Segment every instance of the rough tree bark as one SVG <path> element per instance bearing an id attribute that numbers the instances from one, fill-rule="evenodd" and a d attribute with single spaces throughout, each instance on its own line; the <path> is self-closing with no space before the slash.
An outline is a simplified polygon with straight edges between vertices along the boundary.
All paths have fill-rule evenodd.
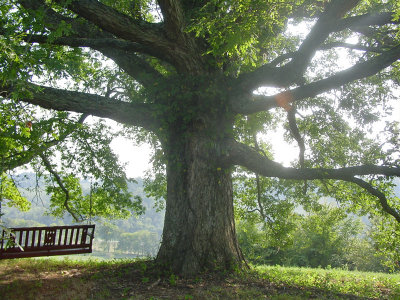
<path id="1" fill-rule="evenodd" d="M 222 165 L 223 150 L 221 144 L 224 139 L 230 137 L 233 119 L 227 112 L 226 107 L 213 104 L 218 102 L 207 97 L 206 88 L 202 87 L 196 95 L 204 95 L 199 97 L 194 96 L 190 99 L 185 99 L 186 103 L 190 102 L 195 110 L 196 103 L 208 103 L 207 108 L 202 112 L 197 112 L 193 117 L 185 121 L 185 116 L 176 119 L 169 127 L 163 146 L 167 162 L 167 192 L 165 220 L 161 247 L 157 257 L 157 261 L 181 275 L 188 276 L 207 270 L 231 270 L 244 264 L 244 259 L 238 244 L 235 230 L 231 168 L 227 168 Z"/>
<path id="2" fill-rule="evenodd" d="M 166 203 L 166 211 L 162 243 L 156 260 L 182 275 L 193 275 L 201 271 L 219 269 L 227 270 L 243 264 L 243 257 L 239 248 L 236 237 L 234 220 L 232 182 L 230 171 L 219 167 L 218 160 L 219 150 L 213 142 L 206 138 L 197 136 L 184 139 L 184 146 L 181 141 L 169 147 L 167 171 L 168 193 Z"/>

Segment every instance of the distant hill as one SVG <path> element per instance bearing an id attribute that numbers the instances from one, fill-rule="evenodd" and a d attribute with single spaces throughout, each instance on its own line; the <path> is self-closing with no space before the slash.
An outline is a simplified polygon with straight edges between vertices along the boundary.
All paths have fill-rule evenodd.
<path id="1" fill-rule="evenodd" d="M 23 196 L 24 196 L 33 204 L 29 212 L 21 212 L 17 209 L 4 206 L 2 208 L 4 215 L 2 220 L 13 226 L 32 226 L 40 224 L 45 225 L 56 225 L 69 224 L 73 223 L 72 217 L 67 214 L 62 219 L 51 216 L 47 214 L 50 198 L 44 190 L 44 179 L 36 177 L 35 173 L 20 173 L 13 178 L 20 189 Z M 132 232 L 136 230 L 147 229 L 151 228 L 151 230 L 161 236 L 164 222 L 164 211 L 159 212 L 153 207 L 154 200 L 145 196 L 143 189 L 143 180 L 140 178 L 136 178 L 137 183 L 129 183 L 129 191 L 134 195 L 138 195 L 142 197 L 144 206 L 146 207 L 146 213 L 138 217 L 132 217 L 127 220 L 115 220 L 111 222 L 127 232 Z M 400 179 L 397 178 L 393 181 L 397 184 L 394 189 L 396 196 L 400 198 Z M 90 182 L 82 179 L 81 183 L 83 190 L 89 193 L 90 187 Z M 329 203 L 337 203 L 334 199 L 328 197 L 324 197 L 322 202 Z M 362 217 L 364 223 L 369 224 L 368 217 Z M 299 214 L 304 212 L 301 208 L 297 208 Z M 99 219 L 100 223 L 110 221 Z"/>

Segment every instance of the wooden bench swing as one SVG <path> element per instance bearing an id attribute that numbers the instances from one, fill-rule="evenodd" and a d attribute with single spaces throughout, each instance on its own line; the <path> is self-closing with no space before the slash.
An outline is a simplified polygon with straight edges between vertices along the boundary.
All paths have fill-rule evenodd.
<path id="1" fill-rule="evenodd" d="M 32 227 L 8 228 L 3 227 L 0 237 L 0 259 L 26 258 L 31 257 L 51 256 L 60 255 L 69 255 L 87 253 L 92 253 L 92 244 L 94 236 L 95 225 L 71 225 L 69 226 L 54 226 Z M 90 195 L 90 221 L 91 223 L 92 205 L 92 200 Z M 1 217 L 1 196 L 0 198 L 0 219 Z"/>
<path id="2" fill-rule="evenodd" d="M 55 226 L 33 227 L 8 228 L 1 226 L 3 228 L 0 237 L 0 259 L 7 259 L 35 257 L 78 254 L 87 253 L 92 253 L 92 244 L 94 236 L 95 225 L 73 225 L 69 226 Z M 91 224 L 92 210 L 92 185 L 90 191 L 90 204 L 89 219 Z M 2 201 L 1 186 L 2 182 L 0 177 L 0 222 L 2 214 L 1 207 Z M 48 161 L 44 158 L 45 163 Z"/>
<path id="3" fill-rule="evenodd" d="M 92 253 L 92 243 L 94 236 L 95 225 L 74 225 L 70 226 L 29 227 L 11 228 L 2 232 L 0 244 L 0 259 L 6 259 L 19 258 L 77 254 L 86 253 Z"/>

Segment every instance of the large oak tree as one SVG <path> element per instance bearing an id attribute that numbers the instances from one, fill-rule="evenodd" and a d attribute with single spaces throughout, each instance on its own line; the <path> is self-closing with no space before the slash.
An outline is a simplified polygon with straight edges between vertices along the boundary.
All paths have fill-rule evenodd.
<path id="1" fill-rule="evenodd" d="M 78 210 L 70 205 L 77 182 L 58 175 L 49 150 L 67 141 L 79 140 L 78 154 L 71 158 L 72 149 L 60 156 L 71 164 L 77 159 L 82 171 L 93 172 L 96 179 L 107 183 L 101 191 L 113 204 L 114 209 L 131 207 L 125 189 L 122 168 L 108 165 L 115 157 L 100 154 L 107 128 L 102 125 L 90 130 L 90 124 L 84 125 L 88 115 L 110 119 L 138 130 L 137 135 L 149 134 L 161 148 L 159 159 L 165 166 L 167 182 L 165 224 L 157 261 L 184 275 L 190 275 L 209 269 L 230 269 L 244 262 L 235 234 L 232 175 L 237 165 L 262 176 L 302 183 L 304 198 L 309 193 L 352 193 L 362 207 L 365 193 L 372 195 L 367 205 L 386 213 L 400 222 L 399 206 L 387 192 L 387 179 L 400 175 L 398 127 L 395 120 L 388 121 L 377 143 L 368 138 L 374 126 L 389 109 L 390 88 L 399 83 L 400 42 L 398 36 L 398 5 L 396 1 L 333 0 L 329 1 L 294 0 L 282 1 L 243 0 L 239 1 L 165 0 L 152 1 L 138 0 L 109 1 L 83 0 L 1 0 L 0 47 L 0 89 L 2 100 L 2 172 L 37 159 L 51 174 L 60 189 L 54 199 L 65 199 L 58 203 L 79 219 Z M 257 132 L 274 128 L 276 122 L 287 123 L 288 138 L 297 142 L 300 158 L 288 168 L 278 163 L 257 143 Z M 351 65 L 343 69 L 337 54 L 337 48 L 349 49 Z M 311 27 L 305 38 L 293 36 L 287 28 Z M 84 155 L 104 157 L 91 164 Z M 35 106 L 50 110 L 33 116 Z M 262 92 L 261 87 L 276 88 Z M 108 208 L 104 202 L 99 210 Z"/>

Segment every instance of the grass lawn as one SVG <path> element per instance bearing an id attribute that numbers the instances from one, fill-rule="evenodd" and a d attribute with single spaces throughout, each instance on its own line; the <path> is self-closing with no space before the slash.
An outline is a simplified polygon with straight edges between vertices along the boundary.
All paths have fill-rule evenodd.
<path id="1" fill-rule="evenodd" d="M 380 299 L 400 299 L 400 274 L 373 273 L 369 272 L 349 271 L 338 269 L 319 269 L 273 266 L 255 266 L 255 272 L 259 277 L 276 284 L 281 284 L 295 286 L 304 289 L 319 289 L 336 293 L 351 295 L 367 298 Z"/>
<path id="2" fill-rule="evenodd" d="M 153 265 L 152 261 L 79 259 L 65 258 L 56 258 L 6 260 L 0 261 L 0 299 L 132 299 L 282 299 L 400 299 L 400 274 L 390 274 L 354 272 L 333 269 L 331 270 L 281 267 L 277 266 L 254 266 L 251 271 L 233 275 L 215 274 L 207 274 L 191 279 L 183 279 L 169 272 L 161 271 Z"/>

